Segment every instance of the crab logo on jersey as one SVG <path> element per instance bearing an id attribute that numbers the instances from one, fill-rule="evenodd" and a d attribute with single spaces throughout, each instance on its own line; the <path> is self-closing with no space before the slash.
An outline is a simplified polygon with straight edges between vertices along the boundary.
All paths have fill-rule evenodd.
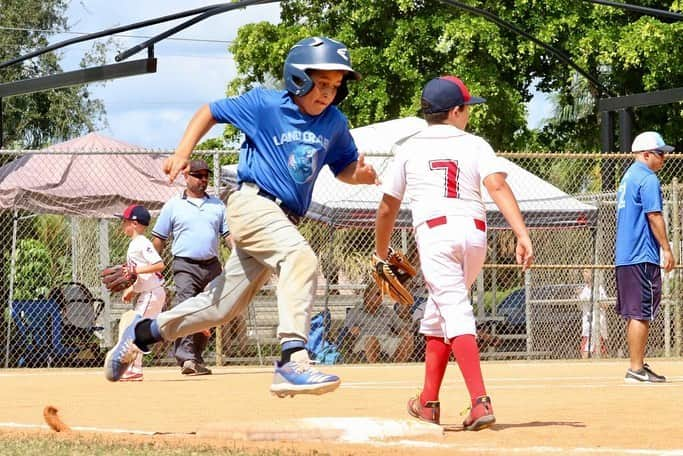
<path id="1" fill-rule="evenodd" d="M 310 181 L 313 176 L 314 171 L 317 167 L 317 149 L 309 144 L 298 144 L 295 148 L 292 154 L 290 154 L 288 161 L 288 166 L 290 174 L 297 183 L 302 184 Z"/>

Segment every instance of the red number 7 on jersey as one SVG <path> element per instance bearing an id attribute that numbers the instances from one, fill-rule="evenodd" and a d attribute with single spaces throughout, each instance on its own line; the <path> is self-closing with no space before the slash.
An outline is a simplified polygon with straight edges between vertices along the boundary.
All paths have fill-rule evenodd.
<path id="1" fill-rule="evenodd" d="M 450 198 L 458 198 L 459 194 L 459 186 L 458 179 L 459 173 L 458 162 L 454 160 L 431 160 L 429 163 L 431 170 L 445 170 L 444 176 L 445 178 L 445 197 Z"/>

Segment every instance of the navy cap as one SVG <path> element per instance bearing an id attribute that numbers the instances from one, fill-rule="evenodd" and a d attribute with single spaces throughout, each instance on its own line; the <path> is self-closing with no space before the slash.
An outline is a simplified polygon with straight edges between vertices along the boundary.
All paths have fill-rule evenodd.
<path id="1" fill-rule="evenodd" d="M 457 106 L 477 104 L 487 102 L 484 98 L 471 96 L 465 84 L 458 78 L 454 76 L 442 76 L 431 80 L 425 86 L 422 93 L 422 109 L 425 114 L 431 114 L 441 112 L 445 112 Z"/>
<path id="2" fill-rule="evenodd" d="M 147 226 L 150 224 L 151 216 L 149 212 L 144 206 L 140 205 L 132 204 L 126 208 L 122 214 L 117 214 L 116 216 L 125 220 L 129 220 L 136 221 L 141 224 Z"/>

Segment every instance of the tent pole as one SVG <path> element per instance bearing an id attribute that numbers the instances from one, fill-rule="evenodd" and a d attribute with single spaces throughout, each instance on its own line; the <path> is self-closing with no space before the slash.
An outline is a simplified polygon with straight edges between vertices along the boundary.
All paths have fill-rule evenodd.
<path id="1" fill-rule="evenodd" d="M 6 331 L 6 336 L 5 359 L 4 368 L 8 368 L 9 364 L 9 357 L 11 333 L 12 308 L 14 285 L 14 281 L 16 265 L 16 244 L 18 225 L 18 214 L 15 208 L 13 215 L 13 224 L 12 237 L 11 256 L 8 305 L 9 313 L 7 320 Z"/>

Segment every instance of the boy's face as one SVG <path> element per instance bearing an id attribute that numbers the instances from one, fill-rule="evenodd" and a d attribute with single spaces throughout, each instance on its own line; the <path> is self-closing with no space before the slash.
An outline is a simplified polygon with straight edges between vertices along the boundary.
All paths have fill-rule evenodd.
<path id="1" fill-rule="evenodd" d="M 465 130 L 469 120 L 469 113 L 470 105 L 463 105 L 463 106 L 454 110 L 452 114 L 453 116 L 453 123 L 457 128 L 461 130 Z"/>
<path id="2" fill-rule="evenodd" d="M 308 73 L 314 84 L 312 89 L 306 95 L 298 97 L 294 97 L 295 102 L 304 113 L 312 116 L 316 116 L 322 113 L 333 101 L 346 73 L 345 71 L 337 70 L 312 70 Z"/>
<path id="3" fill-rule="evenodd" d="M 122 227 L 124 234 L 130 237 L 131 236 L 136 233 L 136 228 L 137 222 L 130 220 L 126 219 L 122 219 Z"/>

